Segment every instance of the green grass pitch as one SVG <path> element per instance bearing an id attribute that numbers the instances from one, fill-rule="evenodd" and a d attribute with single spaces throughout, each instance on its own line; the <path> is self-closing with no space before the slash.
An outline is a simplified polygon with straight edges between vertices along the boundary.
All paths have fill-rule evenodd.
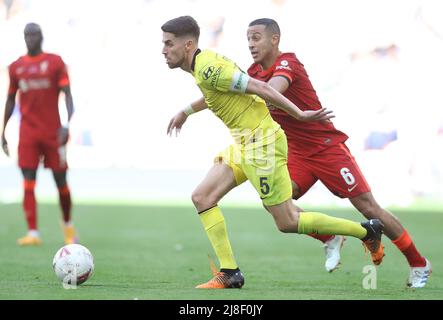
<path id="1" fill-rule="evenodd" d="M 197 215 L 192 207 L 184 207 L 105 205 L 75 205 L 74 210 L 74 219 L 82 244 L 90 249 L 95 259 L 95 271 L 93 277 L 76 289 L 67 290 L 58 282 L 52 269 L 52 257 L 63 244 L 60 223 L 60 213 L 57 205 L 40 204 L 38 222 L 44 243 L 41 247 L 23 248 L 16 245 L 15 240 L 25 233 L 25 224 L 20 204 L 2 204 L 0 212 L 0 299 L 89 299 L 224 300 L 252 300 L 257 299 L 276 300 L 317 299 L 443 299 L 443 240 L 442 233 L 443 219 L 442 212 L 396 211 L 395 213 L 407 228 L 421 251 L 430 259 L 433 265 L 433 273 L 426 289 L 405 290 L 405 282 L 409 269 L 405 259 L 389 240 L 384 236 L 386 257 L 382 265 L 377 268 L 377 288 L 373 290 L 364 289 L 362 283 L 364 276 L 363 267 L 370 264 L 370 255 L 365 255 L 361 242 L 349 237 L 342 250 L 342 266 L 329 275 L 324 268 L 324 253 L 321 243 L 303 235 L 285 234 L 278 232 L 270 215 L 261 208 L 246 208 L 222 207 L 236 258 L 246 279 L 244 287 L 240 290 L 196 290 L 194 286 L 208 280 L 211 276 L 207 255 L 217 261 Z M 360 222 L 361 216 L 353 211 L 325 209 L 326 213 Z"/>

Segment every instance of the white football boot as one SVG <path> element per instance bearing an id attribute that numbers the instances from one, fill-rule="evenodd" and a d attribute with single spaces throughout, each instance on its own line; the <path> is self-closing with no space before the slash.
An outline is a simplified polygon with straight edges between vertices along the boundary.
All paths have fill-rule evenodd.
<path id="1" fill-rule="evenodd" d="M 325 267 L 328 272 L 332 272 L 337 269 L 340 263 L 340 251 L 346 238 L 347 237 L 345 237 L 341 235 L 336 235 L 331 239 L 325 242 L 324 246 L 326 258 L 325 265 Z"/>
<path id="2" fill-rule="evenodd" d="M 423 267 L 411 267 L 410 270 L 410 274 L 407 283 L 407 287 L 412 288 L 421 288 L 425 286 L 432 272 L 431 264 L 429 260 L 425 259 L 427 264 Z"/>

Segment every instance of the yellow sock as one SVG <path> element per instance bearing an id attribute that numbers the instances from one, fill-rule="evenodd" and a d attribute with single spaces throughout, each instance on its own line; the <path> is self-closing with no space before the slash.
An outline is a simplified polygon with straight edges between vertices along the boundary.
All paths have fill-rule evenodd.
<path id="1" fill-rule="evenodd" d="M 344 235 L 353 236 L 360 239 L 364 238 L 367 234 L 367 230 L 361 226 L 361 224 L 350 220 L 339 218 L 332 217 L 318 212 L 300 212 L 298 224 L 298 233 L 303 234 L 317 233 L 318 234 Z"/>
<path id="2" fill-rule="evenodd" d="M 207 234 L 210 241 L 219 260 L 220 268 L 231 269 L 235 269 L 238 267 L 236 263 L 230 243 L 228 237 L 226 225 L 223 215 L 218 205 L 199 214 L 202 222 Z"/>

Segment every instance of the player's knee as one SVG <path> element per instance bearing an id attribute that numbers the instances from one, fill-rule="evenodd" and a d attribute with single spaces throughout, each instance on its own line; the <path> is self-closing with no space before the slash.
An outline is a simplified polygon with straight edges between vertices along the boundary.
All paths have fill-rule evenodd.
<path id="1" fill-rule="evenodd" d="M 192 194 L 191 198 L 194 205 L 198 210 L 203 210 L 210 207 L 214 205 L 209 195 L 202 191 L 197 189 Z"/>
<path id="2" fill-rule="evenodd" d="M 277 228 L 278 228 L 280 232 L 285 233 L 293 233 L 292 227 L 288 225 L 284 224 L 277 224 Z"/>
<path id="3" fill-rule="evenodd" d="M 200 193 L 196 190 L 192 193 L 191 198 L 193 203 L 197 208 L 198 206 L 202 201 L 202 194 Z"/>
<path id="4" fill-rule="evenodd" d="M 67 185 L 66 172 L 59 172 L 53 171 L 53 176 L 56 184 L 58 188 L 61 188 Z"/>
<path id="5" fill-rule="evenodd" d="M 56 184 L 58 188 L 62 188 L 66 186 L 67 184 L 67 183 L 66 179 L 62 179 L 63 178 L 59 179 L 55 179 Z"/>
<path id="6" fill-rule="evenodd" d="M 22 173 L 25 180 L 36 180 L 36 170 L 32 169 L 22 169 Z"/>
<path id="7" fill-rule="evenodd" d="M 275 221 L 277 227 L 280 232 L 285 233 L 294 233 L 292 224 L 287 221 Z"/>

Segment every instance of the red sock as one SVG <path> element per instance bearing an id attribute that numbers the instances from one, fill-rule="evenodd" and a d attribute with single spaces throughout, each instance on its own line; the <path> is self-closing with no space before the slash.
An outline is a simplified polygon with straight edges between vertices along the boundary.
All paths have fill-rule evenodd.
<path id="1" fill-rule="evenodd" d="M 392 241 L 405 256 L 408 262 L 411 267 L 423 267 L 427 264 L 425 258 L 420 255 L 408 233 L 405 229 L 400 237 Z"/>
<path id="2" fill-rule="evenodd" d="M 34 191 L 36 182 L 34 181 L 36 180 L 26 180 L 25 178 L 24 183 L 24 192 L 23 207 L 25 214 L 25 215 L 29 230 L 37 230 L 36 215 L 37 217 L 36 208 L 36 202 L 35 195 Z"/>
<path id="3" fill-rule="evenodd" d="M 65 223 L 69 222 L 71 219 L 71 199 L 69 187 L 66 183 L 64 186 L 59 188 L 59 198 L 60 204 L 63 214 L 63 219 Z"/>
<path id="4" fill-rule="evenodd" d="M 324 243 L 327 241 L 328 241 L 335 237 L 335 235 L 321 235 L 314 233 L 309 234 L 307 235 L 318 240 Z"/>

